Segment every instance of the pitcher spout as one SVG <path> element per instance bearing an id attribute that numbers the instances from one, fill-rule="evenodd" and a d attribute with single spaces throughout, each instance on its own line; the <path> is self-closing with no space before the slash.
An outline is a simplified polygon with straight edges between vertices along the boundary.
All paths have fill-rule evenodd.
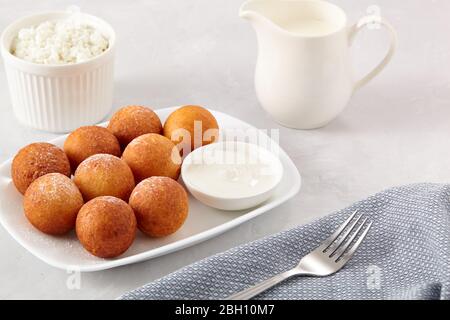
<path id="1" fill-rule="evenodd" d="M 295 39 L 302 37 L 319 37 L 331 34 L 344 29 L 346 25 L 346 16 L 342 9 L 323 0 L 247 0 L 241 7 L 239 13 L 240 17 L 249 21 L 257 31 L 259 29 L 276 33 L 280 35 L 293 37 Z"/>
<path id="2" fill-rule="evenodd" d="M 281 33 L 286 33 L 282 26 L 283 21 L 285 18 L 289 19 L 290 14 L 292 4 L 295 0 L 286 1 L 278 0 L 248 0 L 240 6 L 239 15 L 240 17 L 250 22 L 253 27 L 257 32 L 265 32 L 269 30 L 272 32 Z M 315 1 L 317 0 L 310 0 Z"/>
<path id="3" fill-rule="evenodd" d="M 267 0 L 249 0 L 242 4 L 239 11 L 239 16 L 243 19 L 247 20 L 251 22 L 261 21 L 265 19 L 266 19 L 263 14 L 261 9 L 262 9 L 263 4 L 267 2 Z"/>

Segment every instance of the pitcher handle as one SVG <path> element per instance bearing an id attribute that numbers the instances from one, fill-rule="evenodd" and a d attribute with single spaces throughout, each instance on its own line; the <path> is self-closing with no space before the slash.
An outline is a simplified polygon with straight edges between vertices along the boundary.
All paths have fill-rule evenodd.
<path id="1" fill-rule="evenodd" d="M 377 15 L 370 16 L 366 16 L 362 18 L 354 25 L 350 28 L 349 37 L 349 43 L 351 46 L 357 33 L 363 28 L 371 24 L 377 23 L 385 27 L 389 33 L 390 37 L 390 46 L 388 51 L 386 55 L 383 59 L 374 69 L 361 79 L 355 83 L 354 87 L 354 91 L 358 90 L 369 82 L 379 74 L 387 65 L 391 60 L 396 50 L 397 46 L 397 35 L 395 30 L 389 22 Z"/>

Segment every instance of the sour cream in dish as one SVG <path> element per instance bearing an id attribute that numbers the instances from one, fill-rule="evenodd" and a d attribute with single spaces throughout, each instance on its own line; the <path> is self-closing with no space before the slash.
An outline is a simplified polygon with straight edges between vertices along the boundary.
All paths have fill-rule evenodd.
<path id="1" fill-rule="evenodd" d="M 184 161 L 182 169 L 182 177 L 187 187 L 196 198 L 210 206 L 226 210 L 241 210 L 255 206 L 270 198 L 281 179 L 283 170 L 281 162 L 274 153 L 262 147 L 252 144 L 241 142 L 224 142 L 212 144 L 195 150 Z"/>

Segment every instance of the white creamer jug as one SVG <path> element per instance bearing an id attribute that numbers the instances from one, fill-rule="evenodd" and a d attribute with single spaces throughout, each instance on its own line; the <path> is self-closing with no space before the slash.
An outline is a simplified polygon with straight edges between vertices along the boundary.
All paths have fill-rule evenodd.
<path id="1" fill-rule="evenodd" d="M 249 0 L 240 8 L 240 16 L 250 21 L 256 31 L 258 42 L 258 55 L 255 78 L 256 93 L 262 106 L 276 121 L 285 126 L 300 129 L 311 129 L 323 126 L 330 122 L 344 109 L 355 90 L 369 82 L 389 63 L 395 51 L 397 40 L 395 31 L 390 24 L 378 16 L 366 16 L 353 26 L 348 27 L 346 13 L 334 4 L 318 0 Z M 364 27 L 373 24 L 378 24 L 386 28 L 390 35 L 390 47 L 384 59 L 369 73 L 362 79 L 357 81 L 353 77 L 349 48 L 356 33 Z"/>

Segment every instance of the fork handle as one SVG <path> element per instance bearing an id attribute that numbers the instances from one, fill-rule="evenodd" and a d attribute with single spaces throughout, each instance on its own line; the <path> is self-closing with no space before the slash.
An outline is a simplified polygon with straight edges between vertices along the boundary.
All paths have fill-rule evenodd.
<path id="1" fill-rule="evenodd" d="M 267 290 L 289 278 L 299 273 L 292 270 L 289 271 L 285 272 L 263 281 L 253 286 L 235 294 L 227 298 L 226 300 L 247 300 L 252 298 Z"/>

